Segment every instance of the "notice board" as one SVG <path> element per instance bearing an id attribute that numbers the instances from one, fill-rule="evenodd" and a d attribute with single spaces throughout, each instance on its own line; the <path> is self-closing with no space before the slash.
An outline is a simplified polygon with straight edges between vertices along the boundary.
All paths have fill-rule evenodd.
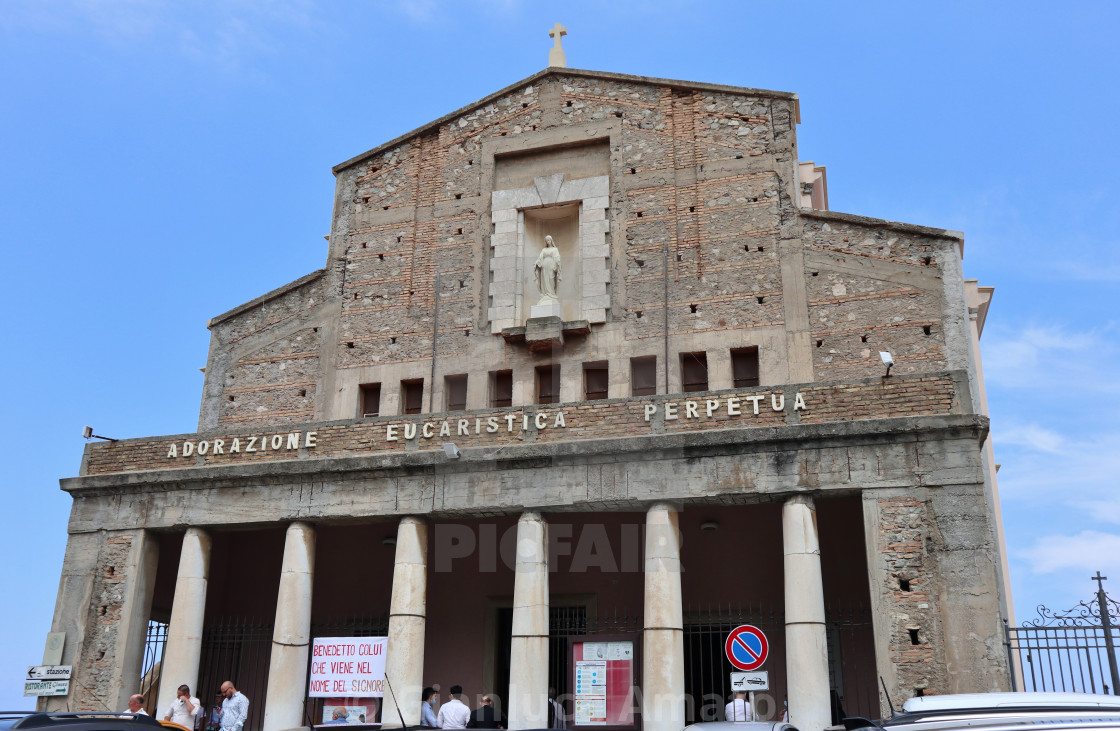
<path id="1" fill-rule="evenodd" d="M 569 638 L 569 699 L 565 706 L 568 728 L 603 729 L 638 729 L 638 715 L 636 707 L 636 687 L 638 683 L 638 636 L 634 634 L 621 635 L 598 635 Z"/>

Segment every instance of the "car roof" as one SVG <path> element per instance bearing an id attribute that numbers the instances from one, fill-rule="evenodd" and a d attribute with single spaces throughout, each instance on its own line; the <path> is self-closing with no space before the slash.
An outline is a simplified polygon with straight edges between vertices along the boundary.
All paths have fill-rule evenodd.
<path id="1" fill-rule="evenodd" d="M 685 731 L 691 729 L 695 731 L 797 731 L 796 727 L 784 722 L 758 721 L 714 721 L 710 722 L 698 722 L 685 727 Z"/>
<path id="2" fill-rule="evenodd" d="M 1043 708 L 1060 709 L 1113 709 L 1120 710 L 1120 699 L 1115 696 L 1083 693 L 1029 692 L 1017 692 L 1015 693 L 994 693 L 962 694 L 927 696 L 912 698 L 906 701 L 903 706 L 903 711 L 907 713 L 923 713 L 952 711 Z"/>
<path id="3" fill-rule="evenodd" d="M 147 715 L 112 712 L 0 712 L 0 729 L 15 731 L 19 729 L 45 728 L 55 726 L 64 726 L 75 731 L 79 731 L 84 725 L 101 729 L 136 730 L 137 724 L 163 728 L 158 720 Z"/>

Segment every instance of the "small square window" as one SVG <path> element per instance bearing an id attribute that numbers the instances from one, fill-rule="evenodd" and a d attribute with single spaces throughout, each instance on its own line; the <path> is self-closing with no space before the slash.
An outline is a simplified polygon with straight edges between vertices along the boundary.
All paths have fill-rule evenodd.
<path id="1" fill-rule="evenodd" d="M 708 385 L 708 373 L 706 353 L 702 352 L 694 353 L 681 353 L 681 374 L 682 392 L 697 392 L 709 390 Z"/>
<path id="2" fill-rule="evenodd" d="M 461 411 L 466 409 L 467 391 L 468 378 L 466 374 L 460 374 L 458 375 L 450 375 L 445 377 L 445 389 L 446 407 L 447 411 Z"/>
<path id="3" fill-rule="evenodd" d="M 759 355 L 757 346 L 737 348 L 731 350 L 732 371 L 734 387 L 738 388 L 759 386 Z"/>
<path id="4" fill-rule="evenodd" d="M 424 384 L 423 379 L 401 380 L 401 392 L 402 412 L 405 414 L 416 414 L 421 413 L 422 407 Z"/>
<path id="5" fill-rule="evenodd" d="M 606 361 L 600 361 L 583 364 L 585 395 L 585 400 L 599 400 L 608 398 L 608 387 L 609 377 L 608 365 Z"/>
<path id="6" fill-rule="evenodd" d="M 558 364 L 546 366 L 540 366 L 536 368 L 537 384 L 537 404 L 559 403 L 560 398 L 560 368 Z"/>
<path id="7" fill-rule="evenodd" d="M 374 417 L 379 416 L 380 407 L 381 387 L 381 383 L 360 384 L 360 417 Z"/>
<path id="8" fill-rule="evenodd" d="M 633 396 L 642 396 L 653 395 L 657 393 L 656 377 L 656 356 L 631 358 L 631 392 Z"/>
<path id="9" fill-rule="evenodd" d="M 512 371 L 508 370 L 490 372 L 490 406 L 493 408 L 508 407 L 512 405 Z"/>

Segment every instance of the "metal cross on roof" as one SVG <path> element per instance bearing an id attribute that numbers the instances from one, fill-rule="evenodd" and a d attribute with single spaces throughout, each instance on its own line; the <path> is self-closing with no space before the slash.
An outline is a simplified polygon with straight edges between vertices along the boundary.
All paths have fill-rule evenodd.
<path id="1" fill-rule="evenodd" d="M 558 21 L 549 32 L 549 36 L 554 39 L 554 44 L 549 53 L 549 67 L 567 68 L 565 53 L 561 45 L 561 37 L 567 34 L 567 30 Z"/>

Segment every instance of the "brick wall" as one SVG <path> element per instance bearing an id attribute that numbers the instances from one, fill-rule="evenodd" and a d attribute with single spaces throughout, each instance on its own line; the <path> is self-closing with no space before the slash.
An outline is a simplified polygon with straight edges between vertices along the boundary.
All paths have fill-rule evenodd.
<path id="1" fill-rule="evenodd" d="M 438 358 L 454 372 L 467 372 L 470 358 L 494 359 L 495 351 L 487 317 L 491 179 L 497 144 L 509 156 L 540 149 L 542 136 L 582 125 L 610 125 L 610 243 L 613 254 L 608 323 L 595 326 L 587 344 L 590 360 L 648 355 L 653 338 L 673 337 L 671 357 L 698 349 L 703 333 L 727 333 L 731 347 L 760 344 L 763 328 L 785 327 L 787 301 L 801 303 L 800 281 L 783 281 L 782 250 L 802 246 L 813 377 L 818 382 L 865 378 L 880 374 L 879 350 L 892 352 L 897 375 L 934 372 L 946 369 L 940 260 L 952 245 L 943 238 L 881 226 L 808 217 L 790 196 L 796 172 L 795 101 L 784 94 L 722 91 L 560 72 L 536 78 L 446 118 L 345 168 L 340 180 L 329 277 L 237 315 L 214 330 L 225 347 L 236 348 L 242 338 L 277 332 L 275 342 L 237 356 L 226 377 L 218 424 L 229 425 L 293 424 L 343 409 L 316 403 L 326 361 L 343 373 L 362 369 L 362 382 L 430 377 L 436 271 L 441 271 Z M 319 341 L 319 330 L 280 333 L 275 327 L 324 297 L 340 307 L 334 340 Z M 382 379 L 376 368 L 415 363 L 415 370 Z M 579 264 L 565 261 L 566 274 Z"/>
<path id="2" fill-rule="evenodd" d="M 888 609 L 889 654 L 896 670 L 898 687 L 904 699 L 920 693 L 939 694 L 949 692 L 949 683 L 945 665 L 943 632 L 938 617 L 937 595 L 933 585 L 936 567 L 927 554 L 925 537 L 930 525 L 936 525 L 936 518 L 930 514 L 926 502 L 910 496 L 878 500 L 879 526 L 878 549 L 889 574 L 879 581 Z M 909 582 L 907 588 L 903 588 L 903 581 Z"/>
<path id="3" fill-rule="evenodd" d="M 417 435 L 418 448 L 437 450 L 448 440 L 464 448 L 540 442 L 575 441 L 661 433 L 747 428 L 795 423 L 811 423 L 952 413 L 954 406 L 954 382 L 949 372 L 924 376 L 881 378 L 825 385 L 806 384 L 771 388 L 754 388 L 696 394 L 584 402 L 343 421 L 256 430 L 233 430 L 176 438 L 156 438 L 87 444 L 86 475 L 286 459 L 308 459 L 405 451 L 408 445 L 400 428 L 397 441 L 387 440 L 387 425 L 433 423 L 431 439 Z M 167 457 L 172 444 L 181 455 L 183 442 L 205 440 L 211 448 L 216 438 L 223 439 L 225 454 L 187 457 Z M 312 448 L 287 449 L 287 433 L 315 431 L 317 444 Z M 278 434 L 286 435 L 282 448 L 246 452 L 247 442 Z M 730 414 L 726 404 L 731 396 L 739 398 L 738 415 Z M 538 411 L 547 415 L 545 428 L 537 430 L 533 421 Z M 675 405 L 679 419 L 665 419 L 666 404 Z M 748 395 L 763 394 L 756 415 Z M 801 392 L 807 408 L 795 411 L 795 395 Z M 234 437 L 238 438 L 242 452 L 231 454 L 228 450 Z M 657 404 L 657 412 L 646 421 L 646 404 Z M 688 418 L 688 402 L 696 403 L 697 418 Z M 488 418 L 495 418 L 498 431 L 486 432 Z M 719 401 L 710 417 L 706 414 L 707 401 Z M 556 413 L 563 411 L 565 427 L 555 426 Z M 466 420 L 468 434 L 459 434 L 459 419 Z M 449 424 L 450 436 L 438 434 L 445 420 Z M 525 415 L 529 416 L 529 430 L 521 429 Z M 516 416 L 511 430 L 506 415 Z"/>
<path id="4" fill-rule="evenodd" d="M 101 547 L 89 610 L 90 614 L 85 635 L 81 640 L 80 665 L 74 669 L 77 679 L 72 696 L 77 701 L 73 711 L 104 711 L 106 702 L 112 703 L 116 698 L 104 699 L 107 690 L 119 682 L 121 658 L 117 658 L 118 638 L 128 579 L 126 571 L 132 549 L 133 535 L 109 535 Z"/>

